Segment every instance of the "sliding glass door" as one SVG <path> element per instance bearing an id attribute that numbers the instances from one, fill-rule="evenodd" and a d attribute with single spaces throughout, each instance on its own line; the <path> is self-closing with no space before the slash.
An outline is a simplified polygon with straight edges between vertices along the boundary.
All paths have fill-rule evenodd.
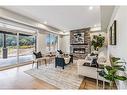
<path id="1" fill-rule="evenodd" d="M 7 51 L 6 56 L 8 56 L 4 59 L 9 60 L 6 62 L 10 63 L 6 65 L 10 65 L 18 63 L 17 62 L 17 35 L 15 34 L 6 34 L 6 48 L 4 48 L 8 50 Z"/>
<path id="2" fill-rule="evenodd" d="M 33 58 L 33 51 L 35 51 L 35 36 L 30 35 L 20 34 L 19 37 L 19 63 L 28 62 L 26 61 L 31 61 Z"/>
<path id="3" fill-rule="evenodd" d="M 6 32 L 0 32 L 0 67 L 11 65 L 13 65 L 17 63 L 17 35 L 12 33 Z"/>
<path id="4" fill-rule="evenodd" d="M 32 60 L 33 58 L 33 51 L 35 51 L 36 43 L 36 37 L 32 35 L 21 34 L 17 33 L 6 32 L 0 31 L 0 67 L 8 66 L 10 65 L 14 65 L 19 63 L 23 64 L 24 63 Z"/>

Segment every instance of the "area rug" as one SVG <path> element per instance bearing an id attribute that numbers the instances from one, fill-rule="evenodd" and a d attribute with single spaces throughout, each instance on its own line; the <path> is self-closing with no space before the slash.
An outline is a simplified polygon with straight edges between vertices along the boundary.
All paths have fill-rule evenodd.
<path id="1" fill-rule="evenodd" d="M 36 68 L 25 71 L 25 73 L 29 74 L 30 75 L 46 82 L 50 84 L 55 86 L 56 87 L 60 89 L 79 89 L 81 82 L 82 84 L 83 78 L 84 77 L 78 76 L 77 71 L 77 65 L 75 64 L 70 64 L 65 67 L 65 69 L 63 69 L 60 67 L 55 68 L 54 64 L 48 64 L 47 66 L 43 65 L 38 68 L 40 69 L 36 69 Z"/>

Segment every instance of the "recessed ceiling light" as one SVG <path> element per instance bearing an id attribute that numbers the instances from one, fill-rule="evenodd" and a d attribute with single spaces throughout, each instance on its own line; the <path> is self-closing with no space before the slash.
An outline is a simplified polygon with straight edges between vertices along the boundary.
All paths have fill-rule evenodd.
<path id="1" fill-rule="evenodd" d="M 47 24 L 47 21 L 44 21 L 44 24 Z"/>
<path id="2" fill-rule="evenodd" d="M 93 7 L 91 6 L 90 5 L 89 10 L 93 10 Z"/>

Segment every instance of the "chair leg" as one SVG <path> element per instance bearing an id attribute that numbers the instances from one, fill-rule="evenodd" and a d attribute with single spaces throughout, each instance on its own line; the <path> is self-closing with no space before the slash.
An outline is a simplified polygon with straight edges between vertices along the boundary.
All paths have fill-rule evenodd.
<path id="1" fill-rule="evenodd" d="M 64 65 L 62 68 L 64 69 Z"/>

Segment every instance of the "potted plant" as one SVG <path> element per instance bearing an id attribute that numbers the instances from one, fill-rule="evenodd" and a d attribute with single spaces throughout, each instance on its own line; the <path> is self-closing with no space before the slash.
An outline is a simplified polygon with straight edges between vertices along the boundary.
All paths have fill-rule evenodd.
<path id="1" fill-rule="evenodd" d="M 105 66 L 103 67 L 105 68 L 100 71 L 98 71 L 100 76 L 104 77 L 105 79 L 110 81 L 110 87 L 112 90 L 115 80 L 119 80 L 123 81 L 127 80 L 127 78 L 125 76 L 121 76 L 117 74 L 117 72 L 118 70 L 125 71 L 125 67 L 122 65 L 118 65 L 118 63 L 122 63 L 123 62 L 119 62 L 117 61 L 121 59 L 119 58 L 113 57 L 112 56 L 111 61 L 112 66 Z"/>
<path id="2" fill-rule="evenodd" d="M 91 45 L 95 48 L 93 49 L 98 51 L 98 48 L 101 48 L 104 44 L 105 37 L 100 34 L 98 35 L 94 35 L 91 43 L 93 44 Z"/>

